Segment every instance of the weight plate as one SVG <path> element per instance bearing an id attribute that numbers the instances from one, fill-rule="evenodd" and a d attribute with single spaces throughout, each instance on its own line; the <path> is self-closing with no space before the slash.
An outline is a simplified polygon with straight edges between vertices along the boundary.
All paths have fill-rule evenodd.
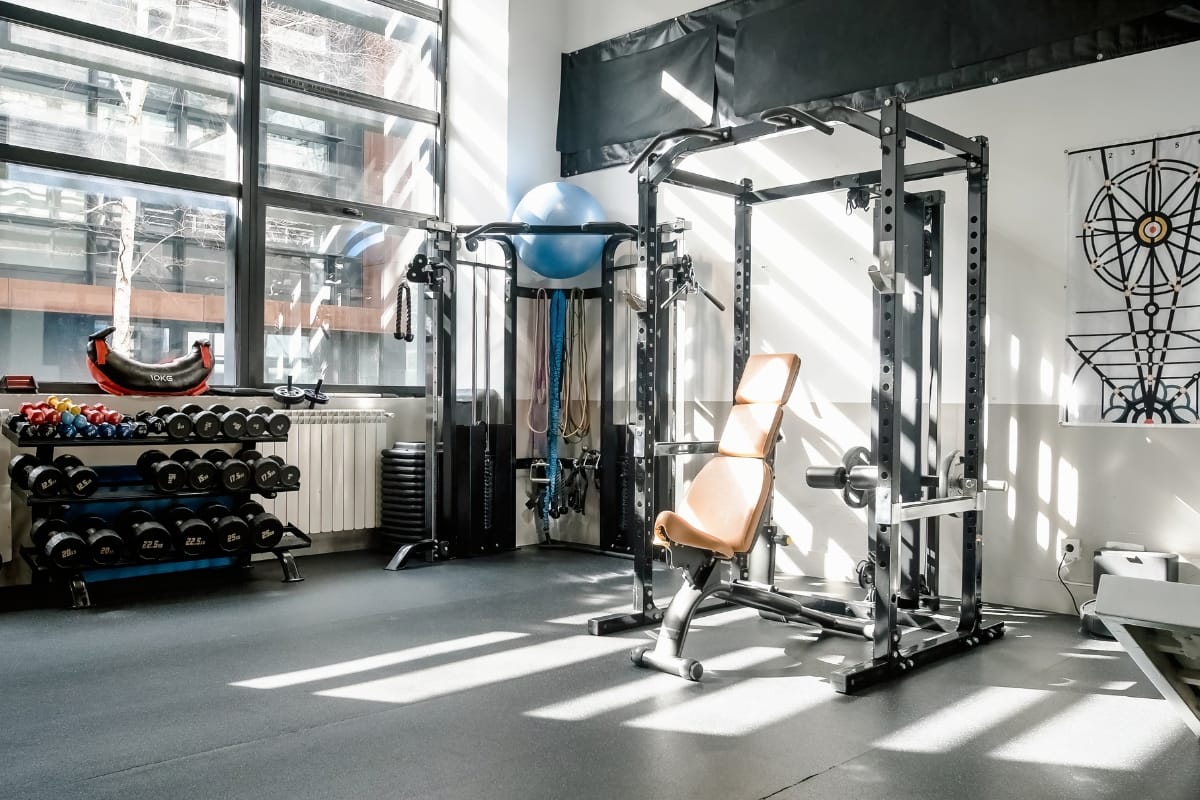
<path id="1" fill-rule="evenodd" d="M 424 520 L 424 513 L 422 507 L 412 506 L 391 506 L 385 505 L 381 507 L 381 513 L 390 517 L 394 515 L 407 516 L 420 520 Z"/>
<path id="2" fill-rule="evenodd" d="M 286 405 L 294 405 L 304 401 L 305 397 L 304 390 L 297 386 L 291 385 L 280 385 L 273 388 L 273 396 L 277 401 Z"/>
<path id="3" fill-rule="evenodd" d="M 425 506 L 415 503 L 409 504 L 385 504 L 381 505 L 381 512 L 386 516 L 393 516 L 405 518 L 416 518 L 423 519 L 425 514 Z"/>
<path id="4" fill-rule="evenodd" d="M 425 493 L 420 491 L 394 491 L 390 492 L 384 491 L 381 496 L 381 502 L 401 505 L 424 502 Z"/>
<path id="5" fill-rule="evenodd" d="M 379 529 L 386 530 L 416 532 L 425 530 L 425 525 L 423 520 L 395 520 L 381 519 Z"/>
<path id="6" fill-rule="evenodd" d="M 421 505 L 414 504 L 406 506 L 387 506 L 384 512 L 385 516 L 401 519 L 424 519 L 424 507 Z"/>
<path id="7" fill-rule="evenodd" d="M 403 511 L 414 510 L 418 511 L 424 508 L 423 497 L 383 497 L 380 504 L 384 508 L 391 508 Z"/>
<path id="8" fill-rule="evenodd" d="M 402 532 L 409 532 L 416 533 L 425 530 L 425 526 L 421 523 L 390 523 L 385 521 L 380 524 L 379 528 L 383 531 Z"/>
<path id="9" fill-rule="evenodd" d="M 383 503 L 403 504 L 415 502 L 424 502 L 424 492 L 384 492 L 381 499 Z"/>
<path id="10" fill-rule="evenodd" d="M 408 496 L 424 496 L 426 488 L 424 482 L 385 481 L 382 486 L 382 493 L 385 497 L 401 495 Z"/>

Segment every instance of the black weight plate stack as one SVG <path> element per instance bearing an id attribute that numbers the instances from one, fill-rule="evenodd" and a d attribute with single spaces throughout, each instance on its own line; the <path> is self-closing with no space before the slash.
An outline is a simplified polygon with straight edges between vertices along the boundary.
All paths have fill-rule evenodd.
<path id="1" fill-rule="evenodd" d="M 390 543 L 402 544 L 425 535 L 425 442 L 397 442 L 393 448 L 382 450 L 382 495 L 381 536 Z"/>

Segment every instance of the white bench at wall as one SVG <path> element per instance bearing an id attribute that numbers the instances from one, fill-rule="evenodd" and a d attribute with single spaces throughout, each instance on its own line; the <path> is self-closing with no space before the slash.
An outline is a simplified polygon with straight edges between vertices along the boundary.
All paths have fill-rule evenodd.
<path id="1" fill-rule="evenodd" d="M 1114 636 L 1195 734 L 1200 738 L 1200 585 L 1187 584 L 1105 575 L 1101 578 L 1096 603 L 1096 612 Z"/>

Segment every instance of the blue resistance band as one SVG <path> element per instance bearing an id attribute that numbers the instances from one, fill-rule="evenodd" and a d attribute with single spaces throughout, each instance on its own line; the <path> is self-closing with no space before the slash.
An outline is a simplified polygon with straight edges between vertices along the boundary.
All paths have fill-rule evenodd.
<path id="1" fill-rule="evenodd" d="M 542 519 L 547 520 L 555 495 L 560 468 L 558 456 L 562 370 L 568 305 L 566 295 L 561 289 L 551 292 L 549 316 L 548 378 L 547 400 L 548 404 L 548 418 L 546 431 L 547 449 L 547 488 L 543 502 Z"/>

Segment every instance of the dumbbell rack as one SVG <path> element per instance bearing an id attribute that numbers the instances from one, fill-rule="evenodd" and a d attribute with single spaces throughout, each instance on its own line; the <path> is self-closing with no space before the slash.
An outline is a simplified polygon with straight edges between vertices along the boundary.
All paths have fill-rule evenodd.
<path id="1" fill-rule="evenodd" d="M 285 583 L 304 581 L 291 551 L 311 547 L 311 537 L 285 521 L 283 539 L 272 549 L 198 558 L 172 557 L 157 562 L 123 561 L 109 566 L 83 566 L 66 570 L 47 563 L 42 553 L 30 545 L 20 548 L 21 557 L 31 568 L 36 583 L 65 582 L 69 590 L 72 609 L 92 607 L 87 584 L 143 576 L 209 569 L 250 566 L 253 552 L 269 552 L 279 560 Z M 101 512 L 89 506 L 151 501 L 170 505 L 189 498 L 205 498 L 218 502 L 226 502 L 232 508 L 256 495 L 273 498 L 277 493 L 299 491 L 299 487 L 282 487 L 266 491 L 252 489 L 234 493 L 222 487 L 201 491 L 161 492 L 147 485 L 132 466 L 94 467 L 101 476 L 101 487 L 89 497 L 61 496 L 45 497 L 37 496 L 15 484 L 11 486 L 12 495 L 31 509 L 31 521 L 37 521 L 47 508 L 69 506 L 75 516 Z M 2 434 L 18 448 L 35 449 L 39 462 L 51 463 L 55 448 L 142 446 L 186 447 L 231 444 L 250 446 L 259 443 L 287 442 L 288 437 L 231 438 L 227 437 L 172 439 L 162 436 L 123 440 L 109 439 L 59 439 L 21 440 L 14 431 L 4 425 Z"/>

